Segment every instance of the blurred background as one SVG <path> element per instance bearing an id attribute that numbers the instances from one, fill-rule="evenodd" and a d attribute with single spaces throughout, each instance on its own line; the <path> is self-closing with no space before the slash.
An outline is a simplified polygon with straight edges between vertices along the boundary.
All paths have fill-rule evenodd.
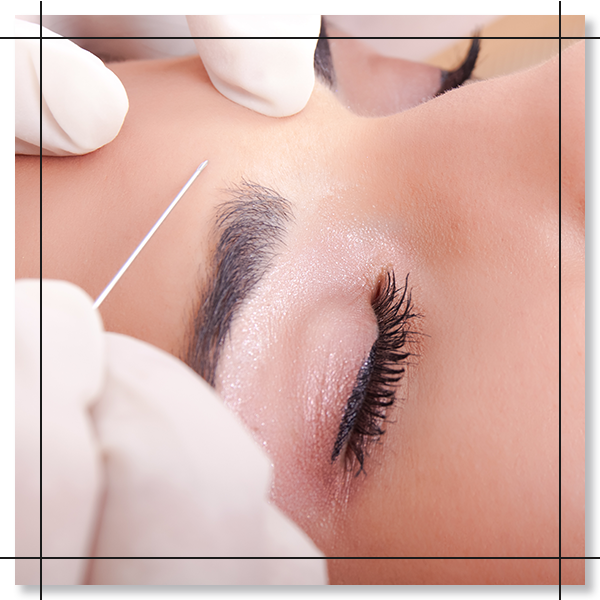
<path id="1" fill-rule="evenodd" d="M 554 39 L 538 39 L 546 37 L 559 37 L 559 15 L 540 16 L 536 15 L 498 16 L 489 15 L 479 16 L 381 16 L 377 15 L 349 16 L 334 15 L 326 17 L 326 21 L 338 27 L 354 37 L 370 36 L 375 37 L 432 37 L 471 36 L 478 32 L 481 37 L 526 37 L 535 39 L 507 39 L 482 41 L 480 54 L 473 76 L 478 80 L 506 74 L 529 67 L 549 59 L 558 53 L 558 42 Z M 467 53 L 469 40 L 427 39 L 420 40 L 400 39 L 372 39 L 364 41 L 383 55 L 426 63 L 450 71 L 460 64 Z M 561 33 L 563 37 L 585 37 L 585 17 L 581 15 L 571 16 L 562 16 L 562 28 Z M 562 40 L 562 48 L 570 45 L 578 40 Z"/>
<path id="2" fill-rule="evenodd" d="M 558 15 L 540 16 L 504 16 L 492 15 L 475 16 L 330 15 L 325 15 L 326 22 L 354 37 L 372 38 L 363 40 L 383 55 L 430 64 L 450 71 L 461 63 L 467 52 L 469 41 L 452 39 L 372 39 L 395 37 L 453 37 L 471 36 L 478 32 L 481 37 L 525 37 L 533 39 L 504 39 L 484 40 L 473 78 L 482 79 L 502 75 L 532 66 L 550 58 L 558 52 L 558 42 L 554 39 L 540 39 L 546 37 L 559 37 L 559 19 Z M 142 40 L 133 44 L 128 40 L 80 40 L 73 36 L 164 37 L 169 36 L 184 37 L 190 34 L 184 16 L 72 16 L 44 15 L 41 22 L 44 26 L 63 36 L 73 38 L 75 42 L 107 61 L 142 58 L 160 58 L 194 54 L 196 50 L 192 40 Z M 585 36 L 585 16 L 562 16 L 562 36 Z M 39 24 L 39 15 L 18 17 Z M 568 46 L 578 40 L 562 40 L 562 47 Z"/>

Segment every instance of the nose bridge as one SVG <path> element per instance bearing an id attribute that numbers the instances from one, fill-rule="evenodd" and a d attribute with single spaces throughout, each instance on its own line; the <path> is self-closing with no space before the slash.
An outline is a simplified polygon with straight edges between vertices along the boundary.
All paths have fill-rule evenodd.
<path id="1" fill-rule="evenodd" d="M 558 148 L 552 102 L 540 100 L 543 82 L 531 88 L 528 82 L 541 73 L 534 72 L 480 83 L 448 93 L 419 107 L 394 116 L 378 119 L 365 137 L 363 169 L 367 174 L 364 197 L 365 207 L 374 212 L 399 236 L 429 260 L 442 257 L 460 262 L 487 255 L 494 261 L 500 254 L 497 249 L 507 245 L 520 246 L 522 237 L 533 227 L 539 236 L 556 223 L 558 204 Z"/>
<path id="2" fill-rule="evenodd" d="M 427 185 L 427 179 L 420 179 L 415 171 L 415 154 L 418 150 L 415 143 L 413 128 L 409 125 L 406 112 L 390 117 L 364 119 L 362 128 L 355 137 L 356 144 L 362 151 L 353 155 L 353 183 L 357 190 L 355 201 L 362 210 L 391 225 L 400 222 L 409 223 L 415 216 L 415 210 L 421 188 Z"/>
<path id="3" fill-rule="evenodd" d="M 364 140 L 369 138 L 369 132 L 364 119 L 360 118 L 348 111 L 333 97 L 326 96 L 323 101 L 329 104 L 319 111 L 310 106 L 298 117 L 305 120 L 298 126 L 290 122 L 289 130 L 282 133 L 282 143 L 287 149 L 286 159 L 292 166 L 293 172 L 287 173 L 296 180 L 303 191 L 305 199 L 309 204 L 318 204 L 320 210 L 341 205 L 345 212 L 356 210 L 355 203 L 360 195 L 359 191 L 364 188 L 369 175 L 370 168 L 365 158 Z"/>
<path id="4" fill-rule="evenodd" d="M 350 219 L 359 216 L 359 220 L 368 220 L 380 211 L 389 213 L 391 192 L 395 187 L 395 182 L 399 175 L 395 156 L 391 155 L 388 147 L 389 139 L 380 135 L 377 119 L 367 118 L 356 118 L 353 126 L 346 129 L 342 136 L 338 135 L 332 153 L 332 159 L 337 155 L 343 156 L 343 177 L 339 182 L 340 192 L 339 196 L 343 204 L 343 209 Z"/>
<path id="5" fill-rule="evenodd" d="M 371 138 L 365 168 L 368 175 L 363 206 L 369 206 L 390 236 L 406 249 L 411 249 L 414 254 L 432 259 L 436 257 L 471 253 L 477 246 L 477 225 L 482 213 L 469 197 L 466 189 L 476 182 L 477 175 L 468 168 L 470 152 L 455 144 L 456 129 L 460 129 L 460 123 L 445 120 L 442 111 L 433 106 L 422 106 L 415 110 L 379 119 Z"/>
<path id="6" fill-rule="evenodd" d="M 355 204 L 402 252 L 410 254 L 416 260 L 433 260 L 437 257 L 472 256 L 481 242 L 483 207 L 485 201 L 469 195 L 468 188 L 477 184 L 477 173 L 471 172 L 468 166 L 472 151 L 461 144 L 455 144 L 456 131 L 461 129 L 460 122 L 445 119 L 443 110 L 433 104 L 392 116 L 374 119 L 363 128 L 362 137 L 363 152 L 355 157 L 356 187 Z"/>

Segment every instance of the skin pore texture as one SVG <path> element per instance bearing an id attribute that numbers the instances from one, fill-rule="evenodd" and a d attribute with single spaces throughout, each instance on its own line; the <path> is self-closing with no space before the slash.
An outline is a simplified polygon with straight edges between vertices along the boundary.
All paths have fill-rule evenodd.
<path id="1" fill-rule="evenodd" d="M 531 560 L 328 560 L 330 583 L 558 583 L 558 561 L 538 559 L 559 554 L 558 160 L 558 59 L 522 73 L 469 85 L 415 106 L 414 99 L 431 97 L 440 83 L 429 67 L 403 84 L 421 86 L 388 117 L 367 117 L 353 110 L 350 84 L 331 91 L 318 82 L 307 108 L 291 117 L 272 120 L 224 99 L 212 86 L 198 57 L 172 60 L 127 62 L 109 65 L 126 86 L 131 106 L 120 135 L 109 145 L 87 156 L 43 159 L 42 277 L 70 280 L 96 298 L 202 160 L 210 164 L 100 308 L 106 329 L 133 335 L 180 357 L 214 245 L 212 230 L 216 208 L 243 179 L 271 188 L 290 202 L 294 216 L 271 267 L 234 318 L 216 373 L 216 388 L 271 456 L 274 466 L 273 501 L 311 536 L 327 557 L 527 557 Z M 562 52 L 562 556 L 584 556 L 584 50 L 582 42 Z M 370 445 L 364 473 L 356 477 L 330 458 L 339 424 L 359 370 L 377 336 L 377 323 L 371 306 L 385 271 L 393 270 L 399 283 L 408 275 L 420 333 L 410 347 L 413 354 L 378 444 Z M 39 277 L 39 157 L 16 157 L 16 277 Z M 563 562 L 562 583 L 584 583 L 582 560 Z M 380 83 L 383 89 L 400 83 L 386 75 Z M 343 46 L 331 47 L 341 66 Z M 369 102 L 377 106 L 377 89 Z"/>

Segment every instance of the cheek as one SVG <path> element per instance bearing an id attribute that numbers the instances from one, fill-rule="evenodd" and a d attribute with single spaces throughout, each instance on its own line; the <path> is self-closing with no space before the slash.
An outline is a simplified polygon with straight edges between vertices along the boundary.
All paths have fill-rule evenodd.
<path id="1" fill-rule="evenodd" d="M 357 584 L 362 585 L 498 585 L 506 584 L 513 585 L 557 585 L 559 581 L 559 566 L 557 560 L 539 559 L 402 559 L 391 560 L 371 559 L 350 560 L 339 559 L 328 559 L 329 582 L 333 585 Z M 563 560 L 563 583 L 568 564 Z"/>
<path id="2" fill-rule="evenodd" d="M 558 383 L 556 308 L 556 281 L 544 260 L 532 265 L 527 257 L 517 270 L 511 260 L 491 267 L 475 253 L 465 253 L 441 265 L 436 260 L 436 272 L 430 278 L 424 268 L 420 271 L 420 296 L 423 300 L 423 328 L 426 334 L 418 363 L 409 375 L 407 398 L 394 425 L 388 426 L 381 470 L 369 476 L 350 505 L 339 530 L 330 539 L 329 556 L 554 556 L 558 542 Z"/>

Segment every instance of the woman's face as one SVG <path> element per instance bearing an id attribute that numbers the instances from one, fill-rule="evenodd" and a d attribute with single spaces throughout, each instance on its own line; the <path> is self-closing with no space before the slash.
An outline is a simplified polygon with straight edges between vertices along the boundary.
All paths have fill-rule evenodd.
<path id="1" fill-rule="evenodd" d="M 209 340 L 194 366 L 214 383 L 225 403 L 238 413 L 273 460 L 273 501 L 308 533 L 327 556 L 460 556 L 464 557 L 557 556 L 559 548 L 558 175 L 558 71 L 556 61 L 523 73 L 467 86 L 386 118 L 358 116 L 338 99 L 350 97 L 318 83 L 307 107 L 295 117 L 270 119 L 230 102 L 213 88 L 198 58 L 111 64 L 127 89 L 131 107 L 120 135 L 105 148 L 83 157 L 45 159 L 43 166 L 43 276 L 74 281 L 96 298 L 201 161 L 209 159 L 208 166 L 100 308 L 106 329 L 132 335 L 193 361 L 188 351 L 198 313 L 200 338 Z M 580 557 L 584 553 L 583 324 L 583 47 L 564 52 L 563 69 L 570 68 L 571 87 L 563 91 L 562 292 L 563 311 L 562 484 L 562 554 Z M 544 583 L 558 578 L 556 561 L 383 561 L 377 563 L 333 560 L 329 563 L 331 583 Z M 394 273 L 398 295 L 386 301 L 395 307 L 406 280 L 415 316 L 397 326 L 411 331 L 403 345 L 372 307 L 384 299 L 387 274 Z M 17 213 L 18 275 L 27 276 L 29 234 L 23 224 L 35 205 L 23 202 Z M 211 293 L 237 293 L 241 301 L 229 300 L 230 328 L 225 317 L 214 327 L 204 320 Z M 17 159 L 17 194 L 35 189 L 36 158 Z M 411 98 L 431 96 L 440 80 L 425 66 L 416 91 Z M 394 405 L 376 409 L 372 420 L 365 415 L 383 388 L 395 392 Z M 404 367 L 396 384 L 374 385 L 372 375 Z M 216 264 L 232 248 L 250 248 L 255 256 Z M 386 430 L 381 437 L 358 434 L 357 423 Z M 220 238 L 229 224 L 228 234 L 242 236 L 243 245 Z M 344 446 L 332 462 L 333 449 L 340 435 Z M 362 448 L 364 461 L 361 468 L 352 448 Z M 353 421 L 347 408 L 350 398 L 358 417 Z M 377 340 L 377 359 L 370 351 Z M 411 355 L 397 360 L 391 353 Z"/>

